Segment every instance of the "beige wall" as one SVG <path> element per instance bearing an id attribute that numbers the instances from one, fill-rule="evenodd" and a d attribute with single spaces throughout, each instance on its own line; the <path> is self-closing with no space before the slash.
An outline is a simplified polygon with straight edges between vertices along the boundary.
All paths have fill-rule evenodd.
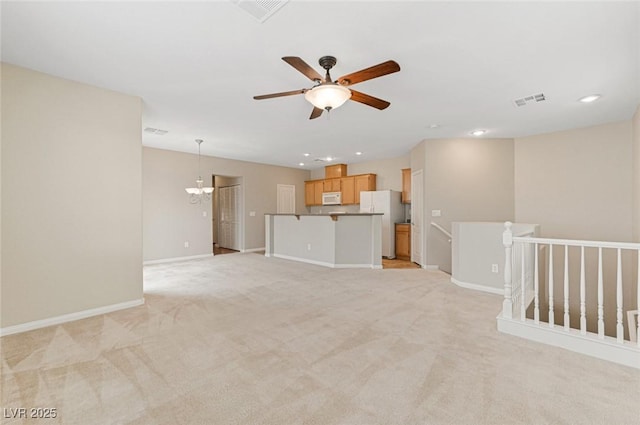
<path id="1" fill-rule="evenodd" d="M 542 237 L 549 237 L 617 241 L 632 241 L 632 166 L 631 121 L 627 121 L 515 139 L 515 213 L 517 222 L 540 223 Z"/>
<path id="2" fill-rule="evenodd" d="M 141 151 L 141 99 L 54 77 L 3 63 L 2 70 L 2 298 L 0 324 L 2 328 L 142 299 Z"/>
<path id="3" fill-rule="evenodd" d="M 634 242 L 640 242 L 640 104 L 638 107 L 632 119 L 632 145 L 633 177 L 632 188 L 633 210 L 632 230 Z"/>
<path id="4" fill-rule="evenodd" d="M 429 224 L 433 221 L 451 232 L 451 223 L 457 221 L 498 221 L 514 220 L 514 150 L 513 139 L 439 139 L 424 141 L 424 223 L 426 238 L 426 264 L 436 265 L 442 270 L 451 273 L 451 246 L 446 236 Z M 441 210 L 441 216 L 433 218 L 431 210 Z"/>
<path id="5" fill-rule="evenodd" d="M 353 164 L 348 165 L 348 174 L 352 175 L 373 173 L 376 174 L 376 186 L 377 190 L 389 190 L 402 191 L 402 174 L 401 170 L 405 168 L 410 168 L 411 162 L 409 155 L 399 157 L 386 159 L 385 160 L 371 161 Z"/>
<path id="6" fill-rule="evenodd" d="M 197 155 L 144 147 L 143 152 L 143 248 L 145 261 L 211 254 L 212 247 L 211 203 L 191 205 L 184 188 L 194 185 L 197 174 Z M 264 248 L 264 213 L 276 213 L 277 199 L 277 184 L 291 184 L 296 186 L 296 212 L 307 212 L 304 202 L 304 181 L 309 179 L 309 171 L 206 156 L 202 156 L 201 169 L 204 180 L 210 182 L 210 175 L 242 177 L 244 237 L 241 243 L 244 249 Z M 184 248 L 184 241 L 189 241 L 189 248 Z M 208 214 L 205 218 L 202 214 L 203 210 Z M 255 217 L 249 214 L 255 211 Z"/>

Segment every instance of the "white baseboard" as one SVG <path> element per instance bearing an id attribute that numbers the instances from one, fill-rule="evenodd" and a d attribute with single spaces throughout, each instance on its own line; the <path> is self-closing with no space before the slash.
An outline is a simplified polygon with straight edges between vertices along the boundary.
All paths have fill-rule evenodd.
<path id="1" fill-rule="evenodd" d="M 571 329 L 566 332 L 562 326 L 551 328 L 547 324 L 536 325 L 534 321 L 530 319 L 523 321 L 512 319 L 505 319 L 500 314 L 497 318 L 497 328 L 500 332 L 546 344 L 609 361 L 634 368 L 640 369 L 640 348 L 626 340 L 623 344 L 617 343 L 616 338 L 606 336 L 601 340 L 596 334 L 588 333 L 582 336 L 579 330 Z"/>
<path id="2" fill-rule="evenodd" d="M 500 295 L 504 295 L 504 289 L 500 288 L 495 288 L 473 283 L 469 283 L 461 281 L 451 277 L 451 282 L 459 286 L 464 288 L 469 289 L 485 292 Z"/>
<path id="3" fill-rule="evenodd" d="M 422 268 L 428 270 L 440 270 L 439 266 L 435 265 L 423 265 Z"/>
<path id="4" fill-rule="evenodd" d="M 263 248 L 254 248 L 241 250 L 240 252 L 245 253 L 250 253 L 255 252 L 266 251 L 265 247 L 261 247 Z"/>
<path id="5" fill-rule="evenodd" d="M 3 336 L 20 333 L 73 321 L 104 314 L 133 307 L 139 306 L 144 304 L 144 298 L 129 301 L 77 312 L 67 314 L 11 326 L 0 328 L 0 336 Z"/>
<path id="6" fill-rule="evenodd" d="M 178 257 L 167 258 L 163 259 L 143 261 L 143 265 L 148 265 L 161 264 L 181 261 L 185 261 L 197 259 L 208 258 L 213 257 L 213 253 L 208 254 L 204 254 L 192 256 Z"/>
<path id="7" fill-rule="evenodd" d="M 271 254 L 272 257 L 301 262 L 332 268 L 367 268 L 372 269 L 383 268 L 380 264 L 380 266 L 369 264 L 337 264 L 304 258 L 297 257 L 279 254 Z"/>
<path id="8" fill-rule="evenodd" d="M 362 264 L 335 264 L 331 267 L 338 269 L 349 269 L 358 268 L 363 269 L 361 268 L 376 269 L 383 269 L 382 265 Z"/>

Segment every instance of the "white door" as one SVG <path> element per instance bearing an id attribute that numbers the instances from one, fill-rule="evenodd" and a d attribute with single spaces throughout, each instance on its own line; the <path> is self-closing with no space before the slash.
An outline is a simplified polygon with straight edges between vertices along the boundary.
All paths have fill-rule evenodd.
<path id="1" fill-rule="evenodd" d="M 220 220 L 219 244 L 221 247 L 236 250 L 240 250 L 240 209 L 240 185 L 233 185 L 235 186 L 220 187 L 219 198 Z"/>
<path id="2" fill-rule="evenodd" d="M 295 213 L 295 185 L 277 184 L 277 213 L 284 214 L 291 214 Z"/>
<path id="3" fill-rule="evenodd" d="M 421 169 L 416 171 L 412 172 L 411 183 L 411 260 L 419 265 L 424 266 L 423 239 L 423 198 L 424 194 L 423 189 L 423 172 Z"/>

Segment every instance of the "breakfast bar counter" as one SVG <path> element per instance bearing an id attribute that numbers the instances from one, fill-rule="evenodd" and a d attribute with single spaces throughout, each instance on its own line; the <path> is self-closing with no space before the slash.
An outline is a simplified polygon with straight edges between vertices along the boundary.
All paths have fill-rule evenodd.
<path id="1" fill-rule="evenodd" d="M 265 214 L 265 256 L 274 257 L 310 263 L 333 268 L 382 268 L 381 257 L 381 213 L 329 213 L 327 214 Z"/>

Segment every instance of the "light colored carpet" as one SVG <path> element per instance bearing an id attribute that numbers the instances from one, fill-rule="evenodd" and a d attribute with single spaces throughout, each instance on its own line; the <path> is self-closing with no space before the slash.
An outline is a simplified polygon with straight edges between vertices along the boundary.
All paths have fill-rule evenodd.
<path id="1" fill-rule="evenodd" d="M 209 259 L 145 267 L 145 305 L 107 315 L 2 338 L 2 408 L 56 407 L 59 416 L 53 420 L 33 420 L 28 423 L 49 424 L 331 424 L 640 424 L 640 371 L 498 333 L 495 318 L 501 307 L 501 297 L 455 287 L 444 273 L 422 270 L 335 270 L 251 254 L 229 254 Z M 5 424 L 22 422 L 3 418 Z"/>

